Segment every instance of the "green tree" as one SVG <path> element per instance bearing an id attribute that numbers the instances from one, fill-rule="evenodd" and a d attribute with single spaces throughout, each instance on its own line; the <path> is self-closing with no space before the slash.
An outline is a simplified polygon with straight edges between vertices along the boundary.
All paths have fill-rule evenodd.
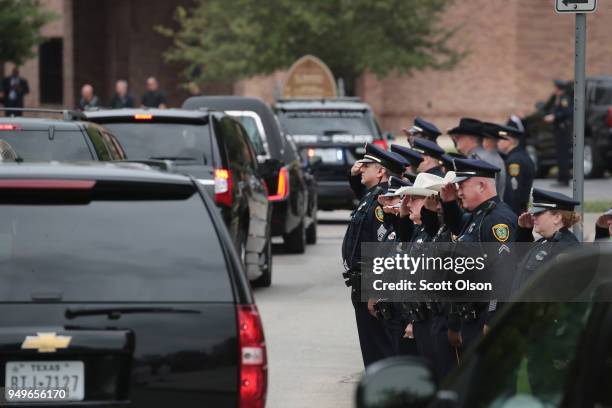
<path id="1" fill-rule="evenodd" d="M 381 77 L 393 70 L 404 73 L 429 67 L 438 69 L 453 66 L 464 54 L 449 46 L 448 41 L 457 29 L 442 28 L 437 22 L 450 0 L 268 0 L 264 2 L 248 0 L 196 0 L 194 7 L 189 10 L 179 6 L 174 16 L 179 28 L 157 27 L 158 32 L 173 39 L 173 44 L 164 54 L 166 61 L 185 63 L 184 78 L 197 83 L 222 82 L 229 83 L 258 74 L 268 74 L 280 68 L 287 68 L 298 58 L 306 54 L 316 55 L 329 65 L 335 76 L 344 78 L 350 91 L 353 87 L 355 79 L 364 72 L 369 71 Z"/>
<path id="2" fill-rule="evenodd" d="M 54 14 L 46 11 L 41 7 L 38 0 L 0 0 L 0 62 L 12 61 L 19 66 L 36 53 L 34 47 L 41 43 L 43 39 L 40 34 L 40 29 L 47 23 L 56 17 Z"/>

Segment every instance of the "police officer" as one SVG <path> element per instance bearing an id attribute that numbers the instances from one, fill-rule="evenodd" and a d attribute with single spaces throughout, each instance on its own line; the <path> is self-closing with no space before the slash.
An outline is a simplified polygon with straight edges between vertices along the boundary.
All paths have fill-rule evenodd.
<path id="1" fill-rule="evenodd" d="M 412 183 L 416 177 L 417 169 L 423 161 L 423 156 L 419 153 L 408 147 L 396 144 L 392 144 L 390 147 L 391 152 L 394 152 L 402 156 L 409 163 L 406 167 L 404 173 Z"/>
<path id="2" fill-rule="evenodd" d="M 518 220 L 519 230 L 517 242 L 534 242 L 533 230 L 541 236 L 530 249 L 520 263 L 518 269 L 519 273 L 515 277 L 512 292 L 517 293 L 520 289 L 539 267 L 552 258 L 567 249 L 577 245 L 579 241 L 569 229 L 580 220 L 580 216 L 573 210 L 580 203 L 561 193 L 539 189 L 533 189 L 532 207 L 528 212 L 522 213 Z"/>
<path id="3" fill-rule="evenodd" d="M 514 127 L 498 125 L 498 133 L 501 138 L 498 145 L 501 151 L 505 154 L 506 174 L 505 192 L 502 200 L 507 203 L 516 214 L 521 214 L 526 211 L 535 174 L 535 166 L 525 149 L 521 141 L 524 135 L 520 130 Z"/>
<path id="4" fill-rule="evenodd" d="M 445 174 L 449 171 L 454 171 L 454 159 L 459 158 L 465 159 L 467 157 L 463 155 L 464 154 L 453 152 L 449 152 L 442 155 L 441 159 Z"/>
<path id="5" fill-rule="evenodd" d="M 415 118 L 413 126 L 403 129 L 404 132 L 407 136 L 408 143 L 412 145 L 414 139 L 418 137 L 427 139 L 436 142 L 437 138 L 441 133 L 439 129 L 432 123 L 420 117 Z"/>
<path id="6" fill-rule="evenodd" d="M 506 179 L 504 162 L 500 155 L 496 152 L 492 152 L 487 150 L 482 146 L 483 140 L 486 136 L 483 122 L 472 118 L 461 118 L 459 125 L 451 129 L 447 132 L 452 138 L 458 151 L 466 157 L 478 159 L 489 163 L 502 170 L 495 176 L 497 195 L 502 198 L 505 190 L 505 179 Z"/>
<path id="7" fill-rule="evenodd" d="M 383 358 L 393 355 L 393 351 L 390 340 L 374 310 L 374 300 L 362 301 L 360 292 L 361 286 L 361 267 L 362 261 L 361 242 L 382 242 L 388 231 L 384 224 L 384 212 L 377 200 L 378 196 L 386 192 L 388 179 L 391 174 L 397 176 L 404 171 L 404 162 L 400 162 L 397 156 L 372 144 L 366 144 L 364 157 L 356 162 L 351 171 L 351 184 L 357 197 L 360 201 L 357 207 L 351 214 L 351 218 L 342 245 L 342 254 L 346 272 L 342 275 L 347 279 L 347 286 L 351 286 L 351 298 L 355 311 L 357 327 L 364 365 L 368 365 Z M 355 188 L 357 179 L 359 179 L 364 188 Z"/>
<path id="8" fill-rule="evenodd" d="M 423 160 L 416 170 L 420 173 L 426 172 L 440 177 L 444 177 L 444 171 L 442 165 L 442 156 L 446 153 L 436 142 L 421 138 L 415 138 L 413 141 L 412 149 L 423 156 Z"/>
<path id="9" fill-rule="evenodd" d="M 557 151 L 557 162 L 559 169 L 557 179 L 557 183 L 552 186 L 556 187 L 569 186 L 569 168 L 570 158 L 571 134 L 573 113 L 572 98 L 568 91 L 569 85 L 566 81 L 554 80 L 555 89 L 554 96 L 554 102 L 552 112 L 544 117 L 545 122 L 552 123 Z"/>
<path id="10" fill-rule="evenodd" d="M 467 242 L 492 243 L 481 249 L 486 256 L 485 267 L 495 280 L 497 290 L 506 288 L 510 292 L 512 281 L 506 283 L 512 264 L 508 261 L 512 255 L 508 244 L 516 239 L 517 218 L 508 205 L 501 201 L 496 191 L 495 176 L 500 172 L 499 168 L 479 159 L 454 159 L 455 175 L 440 191 L 445 222 L 456 236 L 458 242 Z M 496 309 L 496 300 L 491 300 L 488 304 L 484 302 L 461 303 L 453 304 L 454 310 L 448 323 L 449 329 L 448 336 L 452 347 L 462 346 L 466 347 L 482 333 L 486 333 L 488 320 Z M 464 211 L 459 207 L 457 199 L 461 200 Z"/>

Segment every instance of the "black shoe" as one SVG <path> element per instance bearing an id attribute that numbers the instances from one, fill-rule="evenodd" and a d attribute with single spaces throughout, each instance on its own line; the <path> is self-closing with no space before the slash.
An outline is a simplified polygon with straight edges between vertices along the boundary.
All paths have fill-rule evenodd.
<path id="1" fill-rule="evenodd" d="M 569 182 L 567 181 L 558 181 L 550 185 L 550 187 L 560 188 L 561 187 L 569 187 Z"/>

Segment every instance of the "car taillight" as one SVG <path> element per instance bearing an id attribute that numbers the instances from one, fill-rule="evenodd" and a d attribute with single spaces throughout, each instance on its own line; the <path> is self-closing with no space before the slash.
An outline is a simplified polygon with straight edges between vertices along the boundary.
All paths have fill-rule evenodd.
<path id="1" fill-rule="evenodd" d="M 286 167 L 282 167 L 279 172 L 277 185 L 277 189 L 276 194 L 268 196 L 269 201 L 279 201 L 283 200 L 287 198 L 289 194 L 289 175 L 288 171 Z"/>
<path id="2" fill-rule="evenodd" d="M 607 124 L 609 128 L 612 128 L 612 107 L 610 107 L 608 108 L 607 117 Z"/>
<path id="3" fill-rule="evenodd" d="M 389 149 L 388 148 L 387 143 L 385 140 L 379 139 L 381 140 L 375 140 L 374 139 L 373 144 L 385 150 Z"/>
<path id="4" fill-rule="evenodd" d="M 214 170 L 214 185 L 215 201 L 216 203 L 228 206 L 232 206 L 233 202 L 232 189 L 232 179 L 230 170 L 222 168 L 219 168 Z"/>
<path id="5" fill-rule="evenodd" d="M 95 186 L 96 182 L 95 180 L 75 180 L 53 179 L 5 179 L 0 181 L 0 189 L 39 189 L 46 190 L 50 189 L 69 190 L 82 190 L 91 189 Z"/>
<path id="6" fill-rule="evenodd" d="M 0 125 L 0 131 L 8 131 L 21 130 L 21 127 L 17 125 L 11 124 L 7 124 L 3 123 L 1 124 Z"/>
<path id="7" fill-rule="evenodd" d="M 239 404 L 239 408 L 263 408 L 265 405 L 265 401 L 267 389 L 267 359 L 265 343 L 262 324 L 256 305 L 237 305 L 238 328 L 240 360 L 240 388 L 239 393 L 240 397 Z"/>

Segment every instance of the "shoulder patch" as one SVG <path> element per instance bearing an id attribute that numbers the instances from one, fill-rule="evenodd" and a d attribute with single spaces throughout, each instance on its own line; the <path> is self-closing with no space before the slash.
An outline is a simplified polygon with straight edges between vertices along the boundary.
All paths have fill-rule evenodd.
<path id="1" fill-rule="evenodd" d="M 374 212 L 377 220 L 380 222 L 383 222 L 384 217 L 384 213 L 381 206 L 380 205 L 376 207 Z"/>
<path id="2" fill-rule="evenodd" d="M 509 228 L 507 224 L 497 224 L 492 227 L 492 231 L 495 238 L 500 242 L 504 242 L 508 240 L 510 234 L 509 232 Z"/>
<path id="3" fill-rule="evenodd" d="M 508 169 L 509 175 L 512 177 L 517 177 L 520 173 L 520 164 L 516 163 L 511 163 L 513 164 L 509 164 Z"/>
<path id="4" fill-rule="evenodd" d="M 562 98 L 560 102 L 561 102 L 561 106 L 563 107 L 567 107 L 569 106 L 569 102 L 567 98 Z"/>

